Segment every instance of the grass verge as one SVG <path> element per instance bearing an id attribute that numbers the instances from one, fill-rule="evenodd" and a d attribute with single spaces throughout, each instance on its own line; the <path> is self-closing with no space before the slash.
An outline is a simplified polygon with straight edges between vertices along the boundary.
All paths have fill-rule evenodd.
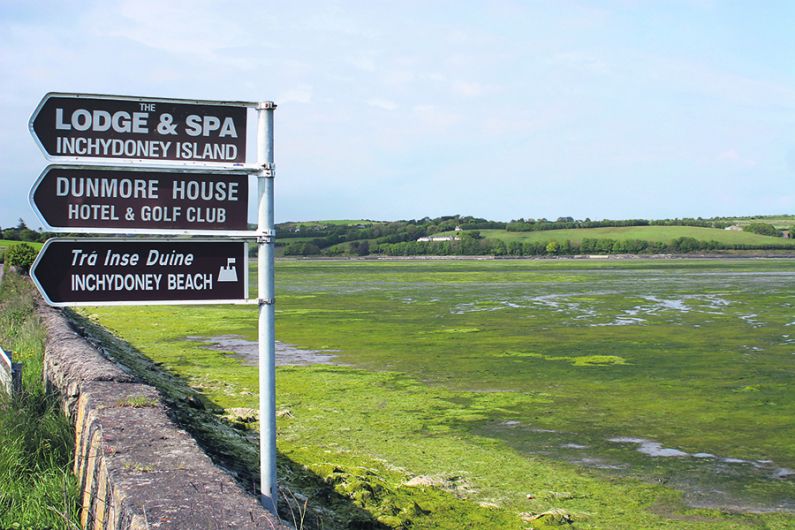
<path id="1" fill-rule="evenodd" d="M 6 273 L 0 284 L 0 345 L 14 352 L 15 361 L 23 363 L 23 389 L 21 395 L 10 398 L 0 391 L 0 528 L 42 528 L 79 529 L 77 484 L 71 472 L 73 449 L 73 433 L 69 422 L 61 412 L 56 399 L 46 393 L 42 378 L 43 356 L 45 333 L 36 315 L 33 289 L 25 279 L 13 273 Z"/>

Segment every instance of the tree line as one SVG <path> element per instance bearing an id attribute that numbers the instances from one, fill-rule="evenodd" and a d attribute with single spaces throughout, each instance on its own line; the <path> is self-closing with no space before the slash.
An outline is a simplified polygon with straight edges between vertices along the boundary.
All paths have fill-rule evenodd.
<path id="1" fill-rule="evenodd" d="M 315 223 L 283 223 L 277 226 L 277 244 L 284 256 L 363 256 L 372 254 L 402 256 L 443 255 L 476 255 L 521 256 L 630 253 L 648 254 L 696 252 L 718 250 L 768 250 L 792 248 L 782 244 L 754 245 L 721 243 L 714 241 L 704 241 L 689 237 L 681 237 L 665 243 L 634 239 L 625 240 L 607 239 L 585 239 L 581 241 L 506 242 L 480 237 L 479 229 L 503 229 L 516 232 L 582 228 L 642 226 L 691 226 L 709 228 L 725 228 L 734 224 L 726 218 L 692 218 L 653 220 L 640 219 L 620 220 L 576 220 L 571 217 L 560 217 L 553 221 L 543 219 L 517 219 L 506 223 L 468 216 L 449 216 L 386 222 L 365 221 L 347 225 Z M 743 230 L 759 234 L 780 236 L 781 232 L 770 224 L 758 222 L 746 225 Z M 451 232 L 459 227 L 454 240 L 431 242 L 416 241 L 420 238 L 443 232 Z"/>
<path id="2" fill-rule="evenodd" d="M 39 231 L 29 228 L 26 224 L 23 219 L 20 218 L 16 226 L 5 228 L 0 228 L 0 239 L 13 241 L 36 242 L 44 242 L 53 235 L 43 231 Z"/>
<path id="3" fill-rule="evenodd" d="M 447 216 L 386 222 L 364 221 L 356 224 L 342 225 L 315 223 L 282 223 L 277 225 L 277 244 L 283 247 L 283 254 L 288 256 L 327 255 L 368 255 L 372 249 L 382 245 L 416 242 L 419 238 L 442 232 L 452 231 L 459 226 L 463 231 L 471 232 L 482 229 L 505 229 L 506 223 L 468 216 L 452 215 Z"/>
<path id="4" fill-rule="evenodd" d="M 792 246 L 781 244 L 752 245 L 742 244 L 728 244 L 715 241 L 704 241 L 689 237 L 680 237 L 666 243 L 634 239 L 624 240 L 608 239 L 584 239 L 580 242 L 567 240 L 561 242 L 554 240 L 535 242 L 504 242 L 499 240 L 464 237 L 457 241 L 431 242 L 409 242 L 370 246 L 370 254 L 393 256 L 454 255 L 534 256 L 543 256 L 605 254 L 676 254 L 723 250 L 793 250 Z"/>
<path id="5" fill-rule="evenodd" d="M 684 218 L 653 220 L 639 219 L 617 220 L 605 220 L 593 221 L 588 218 L 584 220 L 576 220 L 571 217 L 559 217 L 554 221 L 550 221 L 543 218 L 539 219 L 519 219 L 508 222 L 505 227 L 506 231 L 520 232 L 586 228 L 619 227 L 646 226 L 686 226 L 723 229 L 732 225 L 731 221 L 720 219 Z"/>
<path id="6" fill-rule="evenodd" d="M 555 220 L 522 218 L 505 223 L 471 216 L 452 215 L 438 217 L 385 222 L 375 221 L 361 221 L 342 224 L 315 222 L 300 223 L 290 222 L 277 224 L 277 244 L 280 254 L 287 256 L 364 256 L 369 254 L 402 256 L 415 255 L 472 255 L 527 256 L 626 253 L 634 254 L 680 253 L 721 250 L 767 250 L 792 248 L 782 244 L 755 245 L 729 244 L 683 237 L 664 243 L 635 239 L 624 240 L 608 239 L 584 239 L 580 242 L 551 240 L 540 242 L 509 242 L 481 237 L 479 230 L 500 229 L 517 232 L 586 228 L 641 226 L 691 226 L 711 228 L 724 228 L 734 224 L 727 218 L 692 218 L 653 220 L 640 219 L 618 220 L 577 220 L 571 217 L 559 217 Z M 29 228 L 20 218 L 16 226 L 0 229 L 1 239 L 34 242 L 43 242 L 54 234 Z M 782 232 L 771 224 L 762 222 L 751 222 L 742 227 L 744 231 L 771 236 L 781 236 Z M 422 243 L 417 239 L 442 232 L 455 233 L 455 240 Z"/>

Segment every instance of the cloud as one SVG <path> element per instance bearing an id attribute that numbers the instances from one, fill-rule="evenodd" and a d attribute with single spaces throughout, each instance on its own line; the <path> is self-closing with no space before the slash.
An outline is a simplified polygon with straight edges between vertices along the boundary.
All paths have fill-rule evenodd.
<path id="1" fill-rule="evenodd" d="M 384 73 L 383 80 L 386 85 L 392 87 L 399 87 L 413 83 L 417 80 L 417 75 L 416 71 L 409 69 L 393 69 Z"/>
<path id="2" fill-rule="evenodd" d="M 365 72 L 375 72 L 376 68 L 376 52 L 372 51 L 361 51 L 348 59 L 348 62 L 358 69 Z"/>
<path id="3" fill-rule="evenodd" d="M 393 111 L 398 108 L 398 104 L 392 100 L 381 98 L 371 98 L 367 100 L 367 105 L 373 107 L 388 111 Z"/>
<path id="4" fill-rule="evenodd" d="M 610 66 L 604 59 L 592 53 L 578 50 L 573 50 L 554 54 L 549 58 L 548 63 L 553 65 L 569 67 L 585 72 L 596 74 L 605 74 L 610 72 Z"/>
<path id="5" fill-rule="evenodd" d="M 481 96 L 486 90 L 483 84 L 477 82 L 465 81 L 454 81 L 451 86 L 453 93 L 465 97 L 474 97 Z"/>
<path id="6" fill-rule="evenodd" d="M 372 25 L 361 22 L 344 12 L 339 6 L 333 5 L 327 5 L 323 7 L 317 5 L 312 8 L 312 13 L 304 19 L 299 28 L 302 32 L 315 33 L 320 32 L 329 33 L 333 33 L 347 37 L 371 39 L 377 38 L 379 34 Z"/>
<path id="7" fill-rule="evenodd" d="M 450 89 L 454 94 L 467 98 L 479 97 L 487 94 L 496 92 L 503 89 L 502 85 L 489 84 L 472 81 L 459 80 L 451 82 Z"/>
<path id="8" fill-rule="evenodd" d="M 313 88 L 308 85 L 301 85 L 296 87 L 288 89 L 281 94 L 277 99 L 277 103 L 282 104 L 292 102 L 304 104 L 308 104 L 312 102 L 313 94 Z"/>
<path id="9" fill-rule="evenodd" d="M 795 91 L 790 84 L 780 82 L 772 76 L 766 79 L 759 79 L 731 71 L 725 68 L 682 58 L 672 58 L 650 55 L 640 55 L 635 63 L 645 65 L 646 75 L 652 82 L 661 84 L 668 90 L 682 90 L 703 95 L 721 102 L 753 106 L 780 106 L 791 110 L 795 109 Z"/>
<path id="10" fill-rule="evenodd" d="M 428 132 L 440 132 L 448 129 L 461 121 L 462 117 L 458 114 L 444 110 L 435 105 L 423 104 L 421 105 L 415 105 L 412 110 L 416 117 L 426 130 Z"/>
<path id="11" fill-rule="evenodd" d="M 757 166 L 757 162 L 753 159 L 742 156 L 736 149 L 731 148 L 722 151 L 716 155 L 715 160 L 720 162 L 724 162 L 739 166 L 748 168 Z"/>
<path id="12" fill-rule="evenodd" d="M 125 38 L 142 45 L 172 54 L 198 57 L 204 60 L 216 60 L 225 55 L 223 51 L 229 48 L 237 48 L 254 44 L 252 32 L 243 31 L 242 24 L 233 22 L 234 18 L 226 16 L 223 9 L 218 9 L 218 5 L 208 0 L 178 0 L 167 2 L 156 0 L 122 0 L 118 2 L 99 3 L 86 17 L 86 28 L 92 28 L 95 36 Z"/>
<path id="13" fill-rule="evenodd" d="M 287 177 L 279 190 L 294 189 L 295 198 L 281 202 L 279 216 L 299 209 L 314 217 L 300 193 L 322 186 L 315 203 L 324 209 L 335 192 L 350 200 L 351 213 L 364 204 L 402 216 L 401 210 L 421 207 L 388 200 L 357 201 L 361 181 L 374 183 L 370 197 L 394 197 L 395 182 L 405 182 L 406 193 L 448 167 L 436 190 L 467 168 L 494 167 L 494 203 L 479 196 L 473 206 L 478 215 L 525 216 L 527 207 L 518 191 L 530 180 L 542 183 L 550 197 L 579 193 L 569 201 L 571 212 L 594 216 L 593 192 L 620 188 L 626 200 L 614 201 L 606 195 L 599 206 L 605 216 L 707 214 L 718 211 L 703 200 L 726 181 L 763 182 L 783 195 L 795 172 L 795 147 L 789 117 L 795 109 L 795 95 L 786 44 L 792 41 L 791 29 L 749 7 L 727 10 L 716 2 L 713 13 L 695 13 L 676 4 L 664 18 L 660 9 L 635 0 L 617 0 L 604 9 L 565 7 L 512 0 L 491 5 L 359 3 L 260 3 L 249 0 L 87 0 L 83 2 L 0 2 L 0 109 L 7 125 L 0 132 L 0 153 L 7 175 L 0 197 L 0 225 L 31 217 L 25 200 L 30 182 L 46 163 L 27 132 L 27 120 L 44 92 L 52 90 L 243 100 L 271 99 L 289 106 L 278 113 L 278 162 Z M 769 200 L 731 188 L 732 206 L 740 212 L 770 209 Z M 725 24 L 742 11 L 756 24 L 726 29 Z M 423 209 L 456 208 L 464 194 L 436 207 L 431 193 Z M 691 202 L 683 203 L 675 192 L 691 187 L 700 182 Z M 762 28 L 767 32 L 738 49 L 738 38 Z M 320 178 L 329 167 L 338 167 L 331 180 Z M 350 184 L 351 194 L 339 191 L 339 180 Z M 648 184 L 651 194 L 634 186 L 638 180 Z"/>

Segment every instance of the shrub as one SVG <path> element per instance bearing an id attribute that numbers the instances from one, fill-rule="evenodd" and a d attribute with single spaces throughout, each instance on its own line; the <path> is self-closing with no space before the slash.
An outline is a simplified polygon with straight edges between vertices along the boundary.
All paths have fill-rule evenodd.
<path id="1" fill-rule="evenodd" d="M 765 223 L 750 223 L 743 228 L 744 231 L 764 235 L 776 237 L 780 237 L 781 235 L 780 231 L 771 224 Z"/>
<path id="2" fill-rule="evenodd" d="M 20 243 L 12 246 L 8 249 L 5 255 L 5 262 L 7 265 L 17 267 L 21 273 L 27 273 L 36 257 L 37 251 L 30 245 L 26 243 Z"/>

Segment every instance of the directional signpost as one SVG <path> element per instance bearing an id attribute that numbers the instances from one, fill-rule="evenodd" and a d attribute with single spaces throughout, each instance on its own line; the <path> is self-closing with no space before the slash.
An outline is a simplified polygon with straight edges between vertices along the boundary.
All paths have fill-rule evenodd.
<path id="1" fill-rule="evenodd" d="M 253 104 L 234 102 L 209 102 L 116 96 L 51 93 L 45 96 L 30 119 L 30 130 L 49 160 L 138 160 L 211 163 L 231 165 L 245 163 L 247 110 Z"/>
<path id="2" fill-rule="evenodd" d="M 30 131 L 46 158 L 57 164 L 46 167 L 30 191 L 30 204 L 51 231 L 126 234 L 172 234 L 224 236 L 217 239 L 144 240 L 140 239 L 51 239 L 45 244 L 31 269 L 31 275 L 46 301 L 53 306 L 96 305 L 258 303 L 258 323 L 259 345 L 261 504 L 276 516 L 277 510 L 275 395 L 274 217 L 273 112 L 276 106 L 271 102 L 205 101 L 87 94 L 47 93 L 28 122 Z M 248 256 L 246 243 L 229 237 L 256 238 L 258 250 L 258 300 L 248 300 Z M 258 177 L 258 222 L 256 231 L 248 230 L 248 176 Z M 248 164 L 247 141 L 248 111 L 257 112 L 256 162 Z"/>
<path id="3" fill-rule="evenodd" d="M 98 305 L 229 303 L 241 303 L 247 299 L 247 243 L 226 240 L 156 240 L 50 239 L 45 244 L 31 268 L 31 276 L 48 303 L 54 306 Z"/>
<path id="4" fill-rule="evenodd" d="M 237 235 L 249 235 L 247 214 L 248 202 L 248 175 L 241 173 L 212 173 L 205 170 L 171 169 L 149 169 L 52 165 L 47 168 L 33 185 L 30 196 L 31 206 L 49 227 L 74 232 L 145 233 L 149 234 L 178 232 L 205 235 L 220 231 Z"/>

